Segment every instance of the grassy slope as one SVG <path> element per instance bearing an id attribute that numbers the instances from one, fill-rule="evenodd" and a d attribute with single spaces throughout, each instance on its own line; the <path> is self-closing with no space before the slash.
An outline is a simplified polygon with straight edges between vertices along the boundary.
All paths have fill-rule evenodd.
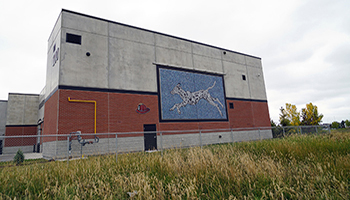
<path id="1" fill-rule="evenodd" d="M 0 197 L 39 198 L 51 198 L 65 199 L 69 198 L 100 199 L 129 199 L 127 192 L 137 191 L 134 199 L 234 199 L 255 198 L 274 199 L 279 198 L 300 199 L 350 199 L 350 132 L 332 132 L 332 134 L 320 136 L 292 136 L 287 138 L 261 141 L 209 146 L 202 149 L 198 148 L 169 150 L 164 152 L 163 158 L 158 152 L 150 154 L 145 152 L 118 155 L 118 163 L 115 162 L 115 156 L 102 156 L 81 160 L 71 161 L 68 169 L 66 162 L 60 162 L 40 163 L 24 166 L 0 168 Z"/>

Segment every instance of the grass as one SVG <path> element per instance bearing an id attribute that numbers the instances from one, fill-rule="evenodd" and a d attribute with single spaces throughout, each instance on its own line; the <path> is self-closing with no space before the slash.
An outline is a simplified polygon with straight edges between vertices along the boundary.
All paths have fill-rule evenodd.
<path id="1" fill-rule="evenodd" d="M 329 135 L 294 135 L 286 138 L 280 139 L 207 146 L 202 148 L 177 149 L 165 151 L 163 157 L 158 153 L 146 153 L 142 152 L 118 155 L 118 163 L 115 162 L 115 156 L 103 156 L 91 157 L 87 159 L 70 161 L 69 168 L 66 162 L 49 162 L 45 163 L 35 162 L 30 165 L 7 167 L 0 168 L 0 199 L 16 198 L 23 199 L 119 199 L 260 199 L 350 199 L 350 132 L 341 132 L 333 131 Z M 130 197 L 127 192 L 135 192 L 134 196 Z"/>

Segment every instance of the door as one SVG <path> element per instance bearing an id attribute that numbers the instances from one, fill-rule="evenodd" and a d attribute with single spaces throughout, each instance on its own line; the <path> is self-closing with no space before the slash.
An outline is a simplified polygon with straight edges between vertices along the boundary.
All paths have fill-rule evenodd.
<path id="1" fill-rule="evenodd" d="M 144 124 L 144 141 L 145 151 L 149 150 L 153 150 L 157 149 L 157 141 L 156 128 L 156 124 Z"/>

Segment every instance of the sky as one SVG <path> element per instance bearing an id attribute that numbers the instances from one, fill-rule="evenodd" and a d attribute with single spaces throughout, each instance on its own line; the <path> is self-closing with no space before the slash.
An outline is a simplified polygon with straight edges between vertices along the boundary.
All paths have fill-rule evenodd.
<path id="1" fill-rule="evenodd" d="M 58 1 L 44 0 L 14 0 L 8 1 L 2 0 L 0 4 L 0 100 L 7 100 L 9 93 L 31 93 L 38 94 L 45 87 L 47 51 L 47 41 L 61 10 L 65 9 L 179 37 L 255 56 L 262 58 L 265 83 L 270 116 L 275 122 L 279 121 L 280 107 L 285 107 L 285 103 L 295 104 L 300 112 L 310 102 L 318 107 L 318 111 L 324 115 L 323 122 L 327 123 L 350 119 L 350 0 L 218 0 L 214 1 L 204 0 L 179 0 L 175 1 L 159 0 L 152 1 L 140 0 L 127 1 L 111 0 L 62 0 Z"/>

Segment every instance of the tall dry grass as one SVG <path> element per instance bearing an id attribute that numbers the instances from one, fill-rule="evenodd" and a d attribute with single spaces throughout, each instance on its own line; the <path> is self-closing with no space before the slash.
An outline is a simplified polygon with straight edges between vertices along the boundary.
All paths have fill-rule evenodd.
<path id="1" fill-rule="evenodd" d="M 0 169 L 0 198 L 59 199 L 198 199 L 251 199 L 255 198 L 272 199 L 349 199 L 350 195 L 350 133 L 331 132 L 331 134 L 318 136 L 312 135 L 303 136 L 297 135 L 281 139 L 208 146 L 203 148 L 177 149 L 165 151 L 163 157 L 158 153 L 148 153 L 144 152 L 118 155 L 118 164 L 113 156 L 107 156 L 89 157 L 88 159 L 71 161 L 68 168 L 66 162 L 37 163 L 32 165 L 15 167 L 5 167 Z M 131 198 L 127 192 L 131 192 Z"/>

